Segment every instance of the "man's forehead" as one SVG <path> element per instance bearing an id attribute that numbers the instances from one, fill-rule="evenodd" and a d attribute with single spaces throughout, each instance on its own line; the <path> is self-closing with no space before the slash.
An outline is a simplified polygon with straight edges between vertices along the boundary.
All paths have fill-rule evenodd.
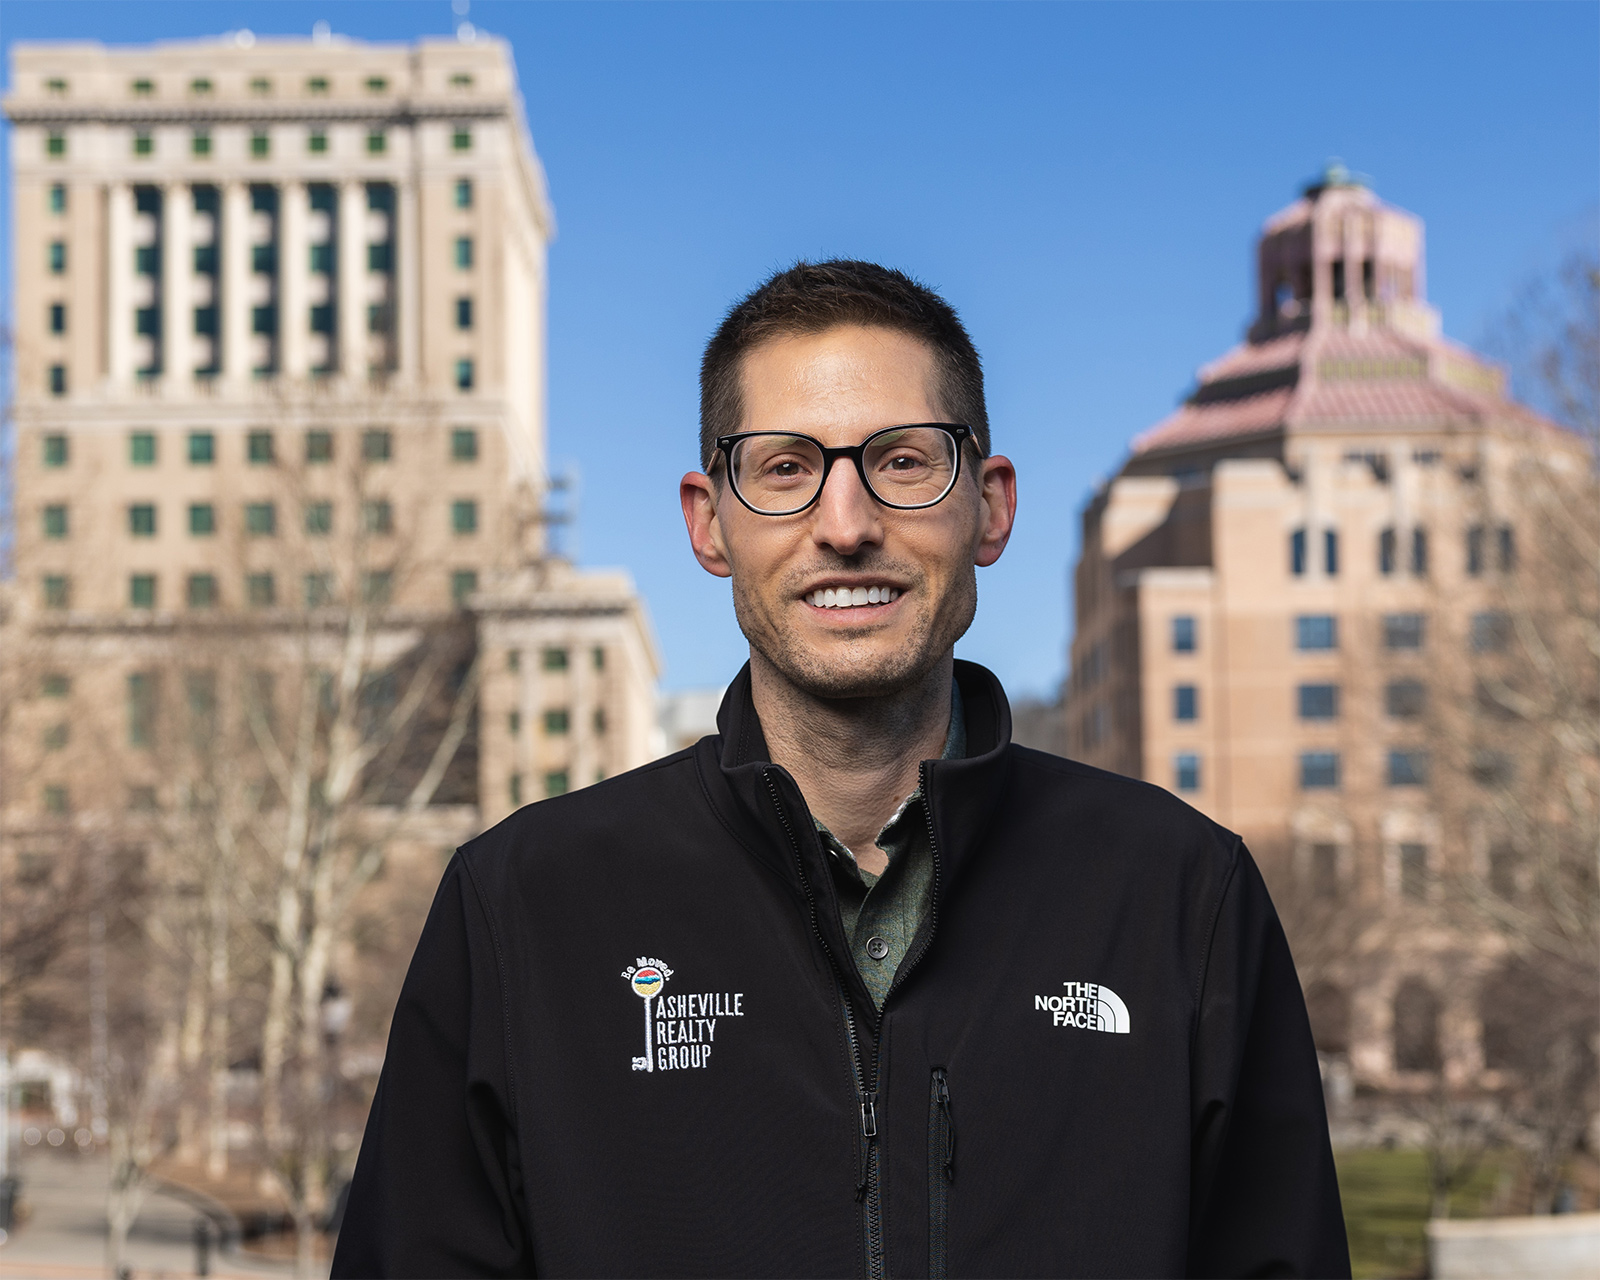
<path id="1" fill-rule="evenodd" d="M 934 354 L 924 341 L 891 328 L 838 325 L 818 333 L 775 336 L 745 354 L 741 370 L 745 429 L 810 429 L 813 434 L 831 424 L 849 429 L 864 424 L 880 425 L 933 419 Z"/>

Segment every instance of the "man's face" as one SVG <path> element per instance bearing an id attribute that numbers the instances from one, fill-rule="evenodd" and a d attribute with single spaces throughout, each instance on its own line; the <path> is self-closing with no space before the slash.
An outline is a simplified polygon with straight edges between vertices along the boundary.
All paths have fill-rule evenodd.
<path id="1" fill-rule="evenodd" d="M 972 622 L 976 605 L 975 566 L 994 563 L 1009 536 L 1015 505 L 1014 472 L 1004 457 L 974 463 L 974 449 L 965 447 L 962 475 L 949 495 L 934 507 L 909 512 L 887 508 L 871 497 L 848 459 L 834 464 L 816 503 L 801 514 L 774 517 L 751 512 L 737 500 L 720 469 L 716 481 L 692 472 L 680 486 L 685 517 L 697 557 L 708 572 L 731 577 L 738 623 L 754 649 L 794 685 L 819 698 L 881 697 L 911 686 L 948 652 Z M 880 327 L 840 326 L 818 334 L 773 339 L 747 353 L 742 365 L 743 430 L 790 432 L 811 436 L 830 447 L 853 446 L 884 426 L 949 420 L 936 400 L 933 352 L 914 337 Z M 875 589 L 879 602 L 840 608 L 817 604 L 818 593 Z"/>

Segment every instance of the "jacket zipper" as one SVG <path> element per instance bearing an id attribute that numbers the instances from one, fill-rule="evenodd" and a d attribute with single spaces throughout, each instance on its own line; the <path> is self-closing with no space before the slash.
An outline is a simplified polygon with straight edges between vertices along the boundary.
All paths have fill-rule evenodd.
<path id="1" fill-rule="evenodd" d="M 878 1172 L 876 1090 L 877 1056 L 874 1052 L 872 1087 L 868 1088 L 866 1068 L 855 1017 L 840 968 L 819 926 L 817 901 L 806 876 L 798 838 L 784 808 L 770 770 L 764 770 L 762 775 L 779 818 L 793 850 L 814 933 L 831 967 L 840 1001 L 853 1079 L 857 1090 L 860 1137 L 860 1162 L 855 1197 L 862 1206 L 867 1280 L 887 1280 Z"/>
<path id="2" fill-rule="evenodd" d="M 955 1135 L 946 1070 L 937 1066 L 932 1072 L 928 1135 L 929 1217 L 929 1280 L 945 1280 L 948 1274 L 948 1229 L 949 1193 L 953 1178 Z"/>
<path id="3" fill-rule="evenodd" d="M 809 911 L 812 929 L 832 969 L 841 1005 L 851 1066 L 858 1097 L 860 1128 L 860 1162 L 855 1197 L 862 1205 L 867 1280 L 887 1280 L 887 1271 L 880 1188 L 877 1116 L 879 1053 L 875 1042 L 869 1077 L 854 1014 L 841 969 L 819 926 L 817 903 L 805 870 L 799 842 L 769 768 L 761 774 L 796 860 L 797 869 Z M 923 797 L 933 870 L 933 880 L 928 929 L 921 947 L 903 961 L 884 997 L 884 1004 L 930 947 L 936 919 L 940 879 L 940 859 L 928 788 L 928 761 L 919 763 L 919 784 Z"/>

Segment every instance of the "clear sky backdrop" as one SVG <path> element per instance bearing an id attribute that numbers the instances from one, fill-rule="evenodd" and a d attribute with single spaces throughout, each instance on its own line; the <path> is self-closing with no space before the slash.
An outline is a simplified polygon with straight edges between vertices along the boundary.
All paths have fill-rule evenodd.
<path id="1" fill-rule="evenodd" d="M 676 478 L 695 463 L 698 354 L 727 305 L 770 271 L 802 256 L 862 256 L 898 266 L 943 291 L 962 313 L 985 360 L 995 445 L 1019 464 L 1021 500 L 1016 536 L 1002 563 L 981 573 L 979 619 L 958 652 L 994 667 L 1014 693 L 1049 693 L 1064 673 L 1078 514 L 1096 482 L 1115 470 L 1131 436 L 1166 414 L 1191 384 L 1195 368 L 1236 342 L 1249 316 L 1252 236 L 1333 155 L 1372 178 L 1379 195 L 1427 219 L 1430 293 L 1453 337 L 1480 343 L 1526 280 L 1575 246 L 1595 244 L 1600 189 L 1600 7 L 1593 3 L 1354 4 L 544 4 L 473 0 L 467 20 L 510 41 L 561 228 L 551 254 L 551 466 L 580 477 L 575 550 L 582 564 L 628 566 L 647 598 L 663 648 L 666 688 L 725 683 L 745 656 L 725 584 L 701 572 L 688 554 L 676 501 Z M 356 39 L 403 40 L 455 30 L 447 0 L 352 3 L 4 0 L 0 39 L 98 39 L 113 43 L 196 37 L 236 29 L 307 36 L 318 19 Z"/>

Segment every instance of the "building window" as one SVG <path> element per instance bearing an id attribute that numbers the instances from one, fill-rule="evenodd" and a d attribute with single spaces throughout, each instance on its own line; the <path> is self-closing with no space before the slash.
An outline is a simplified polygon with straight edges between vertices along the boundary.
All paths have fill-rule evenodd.
<path id="1" fill-rule="evenodd" d="M 276 245 L 270 242 L 251 245 L 251 269 L 254 274 L 273 274 L 276 270 Z M 275 323 L 263 327 L 258 323 L 254 331 L 258 333 L 270 333 L 276 328 Z M 275 307 L 255 307 L 256 315 L 265 310 L 275 314 Z"/>
<path id="2" fill-rule="evenodd" d="M 153 466 L 157 460 L 157 442 L 154 433 L 137 432 L 129 435 L 129 459 L 132 466 Z"/>
<path id="3" fill-rule="evenodd" d="M 189 506 L 189 529 L 192 536 L 208 536 L 215 534 L 215 510 L 211 503 L 196 503 Z"/>
<path id="4" fill-rule="evenodd" d="M 268 304 L 252 307 L 252 333 L 269 337 L 275 335 L 277 330 L 277 309 L 275 305 Z M 264 246 L 257 246 L 258 250 Z"/>
<path id="5" fill-rule="evenodd" d="M 392 258 L 392 247 L 390 243 L 386 242 L 370 243 L 367 247 L 367 266 L 369 272 L 378 273 L 386 273 L 391 270 Z"/>
<path id="6" fill-rule="evenodd" d="M 393 531 L 393 515 L 391 503 L 385 499 L 376 499 L 363 501 L 363 528 L 366 533 L 377 535 L 390 535 Z"/>
<path id="7" fill-rule="evenodd" d="M 1516 556 L 1514 529 L 1508 525 L 1502 525 L 1497 530 L 1498 569 L 1502 572 L 1510 572 L 1515 568 Z"/>
<path id="8" fill-rule="evenodd" d="M 475 500 L 466 499 L 452 501 L 451 512 L 452 531 L 458 535 L 468 535 L 477 533 L 478 523 L 478 508 Z"/>
<path id="9" fill-rule="evenodd" d="M 473 326 L 473 299 L 465 296 L 456 298 L 455 307 L 455 322 L 458 330 L 470 330 Z"/>
<path id="10" fill-rule="evenodd" d="M 567 793 L 569 789 L 569 774 L 564 770 L 549 771 L 544 776 L 545 794 L 552 797 Z"/>
<path id="11" fill-rule="evenodd" d="M 270 154 L 270 137 L 266 132 L 257 130 L 251 134 L 249 146 L 250 155 L 254 158 L 267 158 Z"/>
<path id="12" fill-rule="evenodd" d="M 392 598 L 393 574 L 391 570 L 375 570 L 364 573 L 362 583 L 362 597 L 364 603 L 374 606 L 381 606 L 389 604 Z"/>
<path id="13" fill-rule="evenodd" d="M 63 335 L 66 331 L 66 306 L 62 303 L 51 303 L 48 309 L 48 328 L 50 333 L 54 335 Z M 469 324 L 470 328 L 470 302 L 469 305 Z"/>
<path id="14" fill-rule="evenodd" d="M 1340 880 L 1338 862 L 1338 846 L 1331 843 L 1316 843 L 1310 847 L 1309 869 L 1313 896 L 1322 899 L 1337 899 L 1340 895 Z"/>
<path id="15" fill-rule="evenodd" d="M 331 242 L 322 242 L 309 245 L 309 270 L 315 274 L 331 275 L 335 270 L 334 247 Z M 319 307 L 313 306 L 312 311 L 313 317 L 312 328 L 313 332 L 331 332 L 332 304 L 325 304 Z M 328 318 L 319 329 L 315 317 L 320 309 Z"/>
<path id="16" fill-rule="evenodd" d="M 591 656 L 593 669 L 597 672 L 605 671 L 606 662 L 606 650 L 600 646 L 594 646 L 591 651 Z"/>
<path id="17" fill-rule="evenodd" d="M 1330 615 L 1300 615 L 1295 620 L 1296 648 L 1301 651 L 1330 651 L 1337 649 L 1337 619 Z"/>
<path id="18" fill-rule="evenodd" d="M 67 378 L 65 366 L 60 363 L 49 366 L 48 375 L 48 384 L 50 393 L 54 396 L 62 396 L 66 394 L 67 388 Z"/>
<path id="19" fill-rule="evenodd" d="M 382 129 L 371 129 L 366 135 L 366 151 L 372 155 L 381 155 L 386 152 L 387 142 L 386 132 Z"/>
<path id="20" fill-rule="evenodd" d="M 303 600 L 306 608 L 315 608 L 327 606 L 333 602 L 332 575 L 324 572 L 305 573 L 303 580 Z"/>
<path id="21" fill-rule="evenodd" d="M 328 149 L 328 138 L 324 129 L 312 129 L 307 136 L 307 151 L 312 154 L 325 154 Z"/>
<path id="22" fill-rule="evenodd" d="M 252 464 L 269 464 L 275 461 L 274 437 L 270 431 L 259 430 L 249 432 L 247 436 L 247 459 Z"/>
<path id="23" fill-rule="evenodd" d="M 1419 717 L 1425 712 L 1427 687 L 1420 681 L 1413 679 L 1402 679 L 1389 682 L 1385 690 L 1385 711 L 1387 716 L 1397 719 L 1413 719 Z"/>
<path id="24" fill-rule="evenodd" d="M 520 735 L 521 725 L 521 718 L 519 710 L 512 710 L 508 713 L 507 722 L 508 732 L 511 737 L 515 738 Z"/>
<path id="25" fill-rule="evenodd" d="M 600 707 L 595 709 L 592 720 L 594 733 L 598 736 L 604 736 L 607 730 L 607 719 L 605 707 Z"/>
<path id="26" fill-rule="evenodd" d="M 386 429 L 372 428 L 364 431 L 362 439 L 362 456 L 366 462 L 380 462 L 392 460 L 392 432 Z"/>
<path id="27" fill-rule="evenodd" d="M 452 150 L 456 152 L 463 152 L 470 151 L 472 147 L 472 136 L 470 128 L 466 126 L 457 126 L 452 133 Z"/>
<path id="28" fill-rule="evenodd" d="M 1392 651 L 1417 651 L 1423 647 L 1425 636 L 1425 616 L 1420 613 L 1397 613 L 1384 615 L 1382 620 L 1384 644 L 1385 648 Z"/>
<path id="29" fill-rule="evenodd" d="M 311 76 L 306 79 L 305 88 L 307 93 L 313 95 L 326 95 L 329 89 L 329 80 L 324 76 Z"/>
<path id="30" fill-rule="evenodd" d="M 187 602 L 189 607 L 193 609 L 211 608 L 217 604 L 218 596 L 216 578 L 209 573 L 190 574 L 187 580 Z"/>
<path id="31" fill-rule="evenodd" d="M 1174 687 L 1174 719 L 1180 721 L 1195 721 L 1198 717 L 1198 691 L 1196 686 L 1188 684 L 1181 684 Z"/>
<path id="32" fill-rule="evenodd" d="M 369 333 L 376 334 L 387 334 L 390 330 L 390 308 L 385 303 L 373 303 L 368 305 L 367 312 L 367 328 Z"/>
<path id="33" fill-rule="evenodd" d="M 1300 718 L 1306 720 L 1330 720 L 1338 717 L 1339 687 L 1334 684 L 1301 684 L 1298 688 L 1298 713 Z"/>
<path id="34" fill-rule="evenodd" d="M 451 456 L 453 461 L 462 462 L 475 462 L 478 457 L 478 432 L 472 428 L 454 428 L 451 433 Z"/>
<path id="35" fill-rule="evenodd" d="M 153 95 L 154 91 L 153 81 L 143 78 L 133 80 L 130 84 L 130 92 L 137 97 L 148 97 Z"/>
<path id="36" fill-rule="evenodd" d="M 190 81 L 190 92 L 197 96 L 203 96 L 211 94 L 213 90 L 213 82 L 208 78 L 196 78 Z"/>
<path id="37" fill-rule="evenodd" d="M 45 80 L 45 87 L 48 94 L 53 97 L 65 97 L 68 92 L 68 83 L 64 78 L 52 77 Z"/>
<path id="38" fill-rule="evenodd" d="M 1429 881 L 1428 845 L 1416 842 L 1403 842 L 1398 847 L 1400 888 L 1403 897 L 1418 900 L 1426 899 Z"/>
<path id="39" fill-rule="evenodd" d="M 567 734 L 570 729 L 570 715 L 568 710 L 564 708 L 552 708 L 546 710 L 543 715 L 543 726 L 545 735 L 557 736 Z"/>
<path id="40" fill-rule="evenodd" d="M 474 82 L 473 76 L 469 73 L 460 72 L 451 74 L 449 80 L 450 88 L 458 90 L 470 90 Z"/>
<path id="41" fill-rule="evenodd" d="M 56 275 L 64 274 L 66 270 L 67 253 L 66 245 L 63 241 L 57 240 L 49 243 L 47 250 L 47 265 L 50 273 Z"/>
<path id="42" fill-rule="evenodd" d="M 64 434 L 47 434 L 42 439 L 42 463 L 45 468 L 63 468 L 69 463 L 69 440 Z"/>
<path id="43" fill-rule="evenodd" d="M 305 441 L 305 459 L 307 463 L 327 463 L 333 460 L 333 436 L 331 431 L 320 429 L 313 429 L 306 432 Z"/>
<path id="44" fill-rule="evenodd" d="M 55 610 L 67 609 L 70 605 L 70 579 L 64 575 L 46 575 L 42 581 L 42 593 L 45 608 Z"/>
<path id="45" fill-rule="evenodd" d="M 48 211 L 52 214 L 59 215 L 65 213 L 67 206 L 67 190 L 64 184 L 54 183 L 48 188 Z"/>
<path id="46" fill-rule="evenodd" d="M 260 97 L 269 96 L 272 90 L 272 84 L 269 79 L 260 77 L 250 79 L 250 90 L 253 95 Z"/>
<path id="47" fill-rule="evenodd" d="M 64 750 L 70 741 L 70 722 L 63 721 L 49 726 L 45 730 L 43 736 L 43 744 L 46 750 Z"/>
<path id="48" fill-rule="evenodd" d="M 63 158 L 67 153 L 67 142 L 65 134 L 60 131 L 52 131 L 47 134 L 45 148 L 47 156 L 51 158 Z"/>
<path id="49" fill-rule="evenodd" d="M 473 247 L 473 239 L 469 236 L 460 236 L 455 239 L 454 246 L 454 253 L 455 265 L 460 269 L 470 269 L 473 265 L 474 256 Z"/>
<path id="50" fill-rule="evenodd" d="M 478 587 L 478 576 L 475 570 L 456 570 L 451 573 L 451 591 L 452 601 L 458 605 L 462 604 L 468 597 L 476 592 Z"/>
<path id="51" fill-rule="evenodd" d="M 455 378 L 457 389 L 461 391 L 469 391 L 473 389 L 475 376 L 475 369 L 473 360 L 466 358 L 456 360 L 455 371 Z"/>
<path id="52" fill-rule="evenodd" d="M 365 84 L 368 91 L 372 93 L 379 94 L 385 93 L 388 88 L 388 82 L 386 78 L 381 76 L 371 76 L 366 79 Z"/>
<path id="53" fill-rule="evenodd" d="M 454 204 L 457 209 L 469 209 L 473 207 L 474 199 L 474 193 L 472 179 L 463 177 L 456 179 L 454 186 Z"/>
<path id="54" fill-rule="evenodd" d="M 43 788 L 43 802 L 46 813 L 52 816 L 65 816 L 69 811 L 68 794 L 65 786 L 59 785 L 48 785 Z"/>
<path id="55" fill-rule="evenodd" d="M 1470 646 L 1474 652 L 1501 652 L 1508 646 L 1512 629 L 1510 615 L 1497 611 L 1484 611 L 1473 615 L 1470 628 Z"/>
<path id="56" fill-rule="evenodd" d="M 1340 786 L 1340 758 L 1338 752 L 1324 751 L 1307 751 L 1299 755 L 1301 789 L 1332 789 Z"/>
<path id="57" fill-rule="evenodd" d="M 1175 789 L 1180 792 L 1196 792 L 1200 786 L 1200 760 L 1198 755 L 1193 753 L 1179 753 L 1174 758 L 1174 767 Z"/>
<path id="58" fill-rule="evenodd" d="M 251 607 L 272 607 L 275 603 L 275 576 L 269 572 L 248 574 L 246 581 L 248 602 Z"/>
<path id="59" fill-rule="evenodd" d="M 132 151 L 135 156 L 144 157 L 152 156 L 154 150 L 153 137 L 150 131 L 136 131 L 133 136 L 132 145 Z"/>
<path id="60" fill-rule="evenodd" d="M 1302 529 L 1295 529 L 1290 533 L 1289 546 L 1290 571 L 1293 576 L 1303 576 L 1306 571 L 1306 531 Z"/>
<path id="61" fill-rule="evenodd" d="M 1411 572 L 1417 576 L 1426 576 L 1428 572 L 1429 551 L 1427 530 L 1423 527 L 1419 526 L 1412 530 L 1411 549 Z"/>
<path id="62" fill-rule="evenodd" d="M 1440 1001 L 1423 979 L 1412 977 L 1402 983 L 1394 999 L 1392 1014 L 1393 1036 L 1393 1058 L 1395 1069 L 1403 1071 L 1438 1071 L 1442 1061 L 1439 1031 Z"/>
<path id="63" fill-rule="evenodd" d="M 133 537 L 153 537 L 156 532 L 156 507 L 152 504 L 135 504 L 128 507 L 129 532 Z"/>
<path id="64" fill-rule="evenodd" d="M 276 532 L 275 505 L 269 502 L 247 504 L 245 509 L 247 533 L 253 536 L 273 536 Z"/>
<path id="65" fill-rule="evenodd" d="M 332 533 L 333 505 L 330 501 L 309 502 L 304 509 L 304 529 L 306 534 L 313 536 L 325 536 Z"/>
<path id="66" fill-rule="evenodd" d="M 519 807 L 523 804 L 522 793 L 522 774 L 514 773 L 509 776 L 508 787 L 509 803 L 514 807 Z"/>
<path id="67" fill-rule="evenodd" d="M 201 128 L 193 131 L 191 138 L 191 154 L 196 157 L 208 157 L 212 152 L 212 142 L 210 130 Z"/>
<path id="68" fill-rule="evenodd" d="M 129 577 L 129 606 L 138 609 L 152 609 L 156 606 L 157 590 L 157 578 L 151 574 L 134 574 Z"/>
<path id="69" fill-rule="evenodd" d="M 188 460 L 192 465 L 209 465 L 215 462 L 215 438 L 212 432 L 191 432 L 188 437 Z"/>
<path id="70" fill-rule="evenodd" d="M 1387 759 L 1387 781 L 1389 786 L 1422 786 L 1427 784 L 1429 764 L 1428 752 L 1419 749 L 1409 750 L 1390 749 Z"/>
<path id="71" fill-rule="evenodd" d="M 1397 540 L 1396 531 L 1392 528 L 1385 528 L 1379 534 L 1379 546 L 1378 565 L 1380 574 L 1384 576 L 1392 576 L 1396 568 Z"/>
<path id="72" fill-rule="evenodd" d="M 196 336 L 215 337 L 218 332 L 218 308 L 214 306 L 194 308 L 193 315 L 193 331 Z M 197 267 L 202 267 L 201 249 L 196 250 Z M 202 268 L 199 274 L 213 274 Z"/>
<path id="73" fill-rule="evenodd" d="M 1484 788 L 1504 788 L 1510 785 L 1514 778 L 1514 761 L 1509 753 L 1491 749 L 1481 749 L 1474 752 L 1471 760 L 1470 771 L 1474 781 Z"/>
<path id="74" fill-rule="evenodd" d="M 65 539 L 68 535 L 68 508 L 60 503 L 44 506 L 42 513 L 43 536 L 48 539 Z"/>
<path id="75" fill-rule="evenodd" d="M 507 650 L 507 661 L 506 665 L 508 671 L 516 672 L 520 670 L 520 650 Z"/>
<path id="76" fill-rule="evenodd" d="M 1339 535 L 1337 530 L 1329 529 L 1324 531 L 1324 573 L 1330 577 L 1337 576 L 1339 569 Z"/>
<path id="77" fill-rule="evenodd" d="M 547 647 L 542 650 L 541 659 L 541 668 L 546 671 L 553 672 L 567 670 L 569 665 L 569 653 L 565 648 L 555 647 Z"/>
<path id="78" fill-rule="evenodd" d="M 161 332 L 161 314 L 158 307 L 151 306 L 135 310 L 135 333 L 141 336 L 159 337 Z M 155 263 L 157 250 L 152 246 L 148 250 L 140 250 L 141 255 L 148 252 L 150 263 L 149 271 L 141 269 L 140 274 L 156 275 Z"/>
<path id="79" fill-rule="evenodd" d="M 1469 576 L 1480 576 L 1484 569 L 1486 531 L 1482 525 L 1468 527 L 1466 534 L 1466 570 Z"/>

